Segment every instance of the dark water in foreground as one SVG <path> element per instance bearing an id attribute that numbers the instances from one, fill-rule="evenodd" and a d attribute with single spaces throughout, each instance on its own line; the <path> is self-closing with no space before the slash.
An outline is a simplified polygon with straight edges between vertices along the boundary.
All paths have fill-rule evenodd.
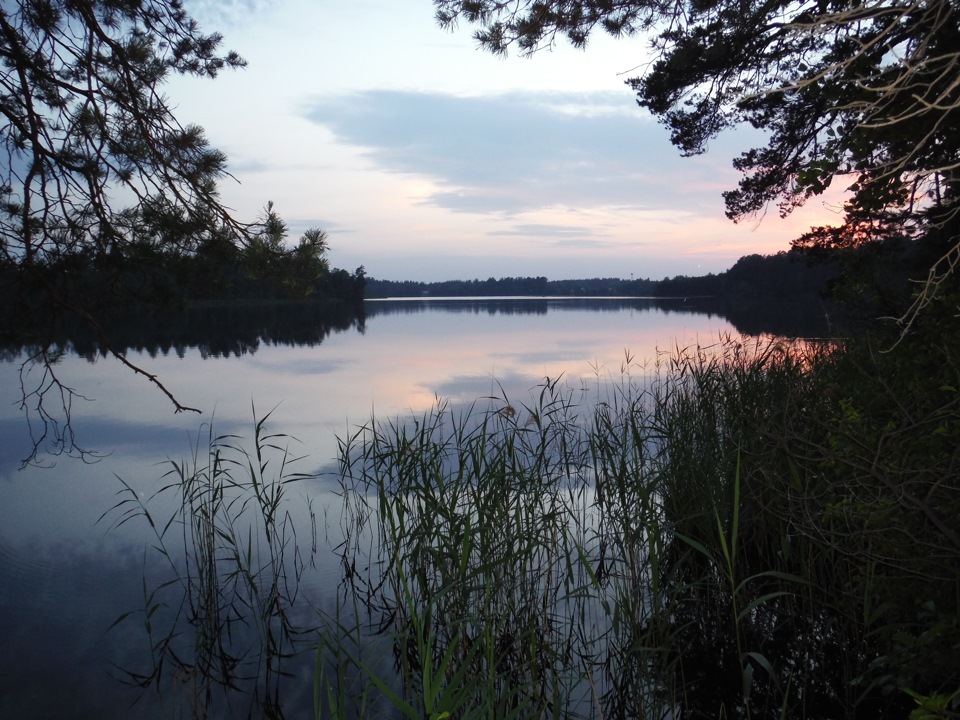
<path id="1" fill-rule="evenodd" d="M 653 371 L 659 357 L 678 348 L 710 345 L 738 328 L 717 313 L 697 312 L 693 302 L 664 304 L 628 299 L 537 299 L 368 301 L 363 315 L 327 320 L 284 312 L 198 317 L 187 327 L 163 326 L 124 335 L 130 360 L 157 376 L 180 401 L 203 412 L 174 414 L 172 404 L 154 388 L 79 338 L 55 367 L 59 380 L 75 390 L 70 423 L 83 457 L 49 454 L 42 442 L 37 464 L 20 469 L 42 427 L 33 398 L 22 407 L 22 394 L 43 386 L 42 370 L 25 365 L 27 349 L 7 349 L 0 371 L 0 717 L 171 717 L 186 704 L 177 687 L 143 692 L 118 682 L 126 669 L 141 667 L 150 650 L 141 623 L 112 624 L 121 614 L 144 606 L 144 552 L 153 540 L 148 524 L 138 519 L 114 528 L 100 517 L 117 502 L 121 478 L 144 500 L 164 484 L 170 461 L 188 458 L 213 423 L 216 432 L 252 438 L 254 421 L 272 410 L 268 430 L 286 435 L 298 471 L 313 475 L 290 491 L 302 538 L 310 538 L 309 497 L 317 520 L 318 552 L 302 577 L 296 614 L 305 624 L 340 579 L 330 548 L 339 542 L 339 499 L 334 471 L 338 442 L 372 417 L 388 419 L 426 412 L 441 398 L 458 405 L 493 395 L 522 403 L 545 378 L 559 378 L 571 388 L 597 387 L 627 371 L 636 378 Z M 308 651 L 283 691 L 289 717 L 310 713 L 312 654 Z M 45 398 L 56 422 L 63 423 L 62 407 Z M 753 332 L 763 332 L 763 319 L 746 323 Z M 160 501 L 158 515 L 172 511 Z M 247 715 L 241 702 L 235 715 Z"/>

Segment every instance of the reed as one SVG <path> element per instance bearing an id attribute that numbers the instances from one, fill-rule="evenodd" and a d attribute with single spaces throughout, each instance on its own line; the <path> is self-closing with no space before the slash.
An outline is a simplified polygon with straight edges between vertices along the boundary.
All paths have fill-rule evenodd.
<path id="1" fill-rule="evenodd" d="M 404 717 L 538 717 L 653 718 L 898 716 L 913 702 L 956 702 L 957 675 L 940 673 L 936 686 L 923 681 L 910 658 L 901 686 L 891 688 L 891 629 L 912 611 L 885 564 L 897 559 L 898 545 L 872 534 L 869 547 L 849 543 L 859 522 L 897 529 L 892 506 L 911 511 L 911 524 L 929 507 L 910 510 L 910 497 L 876 497 L 839 521 L 837 507 L 845 493 L 877 492 L 890 477 L 849 476 L 861 464 L 843 443 L 852 442 L 838 385 L 865 393 L 888 380 L 876 373 L 851 378 L 847 348 L 774 342 L 749 344 L 725 337 L 715 346 L 679 350 L 633 376 L 629 357 L 623 378 L 592 399 L 549 378 L 528 405 L 501 396 L 459 412 L 442 402 L 415 422 L 369 423 L 341 444 L 341 479 L 344 499 L 343 606 L 352 608 L 349 651 L 328 635 L 325 648 L 339 647 L 337 673 L 352 669 L 365 703 L 377 698 Z M 956 638 L 947 610 L 960 556 L 952 552 L 950 530 L 927 522 L 909 526 L 941 551 L 933 566 L 918 559 L 913 570 L 935 596 L 940 630 Z M 956 477 L 925 489 L 952 503 Z M 896 463 L 890 440 L 875 456 Z M 929 633 L 912 642 L 945 647 Z M 957 415 L 950 405 L 940 405 L 938 418 Z M 942 448 L 930 461 L 950 463 Z"/>
<path id="2" fill-rule="evenodd" d="M 124 680 L 141 688 L 174 686 L 191 717 L 209 717 L 220 706 L 234 707 L 240 697 L 268 717 L 281 715 L 280 684 L 283 663 L 295 654 L 297 642 L 306 631 L 295 626 L 292 614 L 300 579 L 312 557 L 303 551 L 286 496 L 290 485 L 310 477 L 291 468 L 297 459 L 288 453 L 288 436 L 266 432 L 269 413 L 258 420 L 254 409 L 254 433 L 250 452 L 236 435 L 215 435 L 211 424 L 199 438 L 188 461 L 170 461 L 162 486 L 145 501 L 134 487 L 120 478 L 119 501 L 101 517 L 115 528 L 132 521 L 146 521 L 156 540 L 148 549 L 154 557 L 144 557 L 144 608 L 121 615 L 114 625 L 140 618 L 150 649 L 146 668 L 120 668 Z"/>
<path id="3" fill-rule="evenodd" d="M 443 403 L 414 423 L 369 424 L 343 445 L 341 454 L 347 530 L 341 554 L 346 572 L 346 593 L 376 635 L 389 637 L 396 675 L 388 681 L 371 673 L 369 682 L 408 717 L 663 717 L 672 702 L 650 679 L 649 663 L 659 662 L 656 618 L 667 610 L 657 570 L 665 541 L 657 488 L 648 455 L 655 451 L 642 423 L 649 395 L 626 384 L 612 390 L 599 405 L 580 404 L 580 393 L 548 379 L 532 403 L 514 405 L 505 397 L 492 398 L 489 406 L 456 413 Z"/>
<path id="4" fill-rule="evenodd" d="M 938 357 L 878 356 L 860 347 L 721 339 L 715 346 L 678 349 L 643 367 L 627 354 L 619 378 L 600 377 L 592 389 L 547 378 L 525 403 L 501 393 L 462 409 L 441 401 L 421 417 L 385 422 L 372 419 L 341 441 L 338 474 L 342 502 L 339 586 L 328 608 L 317 608 L 313 714 L 318 718 L 804 718 L 903 717 L 912 711 L 950 717 L 960 711 L 960 541 L 957 536 L 960 447 L 960 372 L 947 344 Z M 110 515 L 116 525 L 144 518 L 155 533 L 154 549 L 170 571 L 144 589 L 143 621 L 154 661 L 127 679 L 145 686 L 176 675 L 196 709 L 209 710 L 215 689 L 245 686 L 267 716 L 281 715 L 280 666 L 298 639 L 291 613 L 305 561 L 288 508 L 287 487 L 304 476 L 292 472 L 285 436 L 267 434 L 265 418 L 257 421 L 250 453 L 236 438 L 210 435 L 190 463 L 173 463 L 160 495 L 176 496 L 177 510 L 162 522 L 127 483 Z"/>

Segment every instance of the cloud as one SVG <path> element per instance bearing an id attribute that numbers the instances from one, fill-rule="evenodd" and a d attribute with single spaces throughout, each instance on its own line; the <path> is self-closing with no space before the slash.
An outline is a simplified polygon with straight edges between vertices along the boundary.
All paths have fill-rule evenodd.
<path id="1" fill-rule="evenodd" d="M 269 0 L 192 0 L 187 9 L 191 17 L 200 23 L 202 32 L 211 32 L 214 30 L 230 30 L 249 23 L 254 18 L 269 10 L 270 6 Z M 224 44 L 229 48 L 229 41 Z"/>
<path id="2" fill-rule="evenodd" d="M 574 209 L 615 207 L 627 210 L 659 211 L 674 208 L 687 212 L 717 215 L 719 188 L 735 185 L 736 175 L 729 167 L 729 157 L 683 159 L 670 144 L 665 131 L 633 105 L 628 93 L 512 93 L 472 97 L 409 91 L 371 90 L 309 100 L 303 111 L 306 118 L 328 129 L 341 143 L 358 147 L 382 170 L 428 178 L 434 187 L 420 202 L 458 212 L 515 214 L 552 208 Z"/>
<path id="3" fill-rule="evenodd" d="M 228 153 L 229 165 L 228 169 L 231 175 L 235 177 L 256 173 L 272 172 L 275 168 L 264 160 L 240 153 Z"/>
<path id="4" fill-rule="evenodd" d="M 613 243 L 581 237 L 576 238 L 559 238 L 545 244 L 549 247 L 557 249 L 568 249 L 580 251 L 587 250 L 596 250 L 604 248 L 616 247 L 617 245 Z"/>
<path id="5" fill-rule="evenodd" d="M 528 223 L 515 225 L 507 229 L 487 232 L 487 236 L 523 236 L 527 237 L 536 236 L 560 239 L 565 239 L 594 237 L 602 234 L 591 228 L 576 226 Z"/>
<path id="6" fill-rule="evenodd" d="M 318 228 L 328 233 L 333 234 L 341 235 L 355 232 L 355 229 L 344 225 L 335 221 L 331 221 L 320 218 L 285 218 L 281 210 L 280 214 L 287 223 L 288 229 L 288 239 L 294 240 L 297 239 L 309 229 Z"/>

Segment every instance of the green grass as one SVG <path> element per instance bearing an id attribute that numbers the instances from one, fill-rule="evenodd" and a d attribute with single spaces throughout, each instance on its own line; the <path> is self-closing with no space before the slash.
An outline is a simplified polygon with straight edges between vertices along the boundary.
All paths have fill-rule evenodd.
<path id="1" fill-rule="evenodd" d="M 169 462 L 162 487 L 145 501 L 133 486 L 120 479 L 119 501 L 100 519 L 110 519 L 114 528 L 132 521 L 146 522 L 155 537 L 144 558 L 143 607 L 120 616 L 113 625 L 140 620 L 148 645 L 144 666 L 118 668 L 122 681 L 145 688 L 175 688 L 173 701 L 193 717 L 207 717 L 237 704 L 232 696 L 248 697 L 248 706 L 273 717 L 281 714 L 280 684 L 283 663 L 294 655 L 299 637 L 310 629 L 295 627 L 292 612 L 302 576 L 316 542 L 304 550 L 286 496 L 290 485 L 309 477 L 291 469 L 297 459 L 288 454 L 289 437 L 267 432 L 268 415 L 255 419 L 251 451 L 245 449 L 239 436 L 214 434 L 211 425 L 199 438 L 189 460 Z M 158 516 L 155 507 L 174 508 L 164 516 Z M 167 570 L 157 575 L 158 564 Z"/>
<path id="2" fill-rule="evenodd" d="M 548 379 L 528 406 L 503 397 L 461 413 L 443 404 L 413 423 L 371 423 L 342 445 L 342 471 L 348 540 L 340 550 L 347 573 L 343 602 L 359 612 L 352 638 L 375 637 L 390 648 L 379 664 L 343 652 L 323 669 L 329 679 L 353 666 L 365 702 L 377 696 L 406 717 L 522 717 L 661 718 L 677 712 L 684 717 L 900 717 L 918 697 L 948 698 L 960 685 L 955 664 L 935 669 L 936 657 L 956 658 L 959 553 L 950 530 L 957 517 L 956 446 L 936 438 L 927 456 L 912 451 L 919 427 L 956 438 L 956 407 L 950 397 L 925 411 L 940 424 L 917 422 L 915 402 L 883 389 L 911 368 L 904 359 L 859 368 L 863 355 L 844 347 L 741 343 L 726 338 L 713 347 L 678 351 L 637 376 L 607 386 L 603 398 L 581 403 L 581 396 Z M 852 414 L 855 403 L 868 398 L 875 406 Z"/>
<path id="3" fill-rule="evenodd" d="M 317 718 L 755 718 L 956 717 L 960 695 L 960 480 L 960 373 L 950 341 L 883 354 L 858 341 L 845 346 L 743 342 L 723 337 L 715 346 L 679 349 L 644 368 L 626 356 L 620 379 L 600 378 L 589 392 L 548 378 L 525 403 L 502 394 L 461 410 L 441 401 L 422 417 L 385 423 L 374 419 L 340 442 L 341 542 L 336 548 L 343 574 L 330 611 L 318 612 L 312 631 L 317 639 L 313 712 Z M 154 664 L 129 678 L 146 685 L 188 670 L 200 707 L 209 707 L 212 690 L 232 686 L 241 666 L 256 667 L 254 699 L 267 715 L 283 712 L 278 669 L 296 639 L 290 613 L 304 564 L 287 506 L 287 486 L 301 476 L 291 472 L 283 436 L 267 434 L 265 418 L 256 421 L 252 452 L 233 438 L 211 438 L 187 465 L 174 463 L 164 492 L 180 497 L 179 511 L 161 524 L 128 485 L 112 514 L 117 523 L 144 517 L 157 532 L 156 549 L 174 571 L 162 584 L 144 584 L 143 622 L 151 640 Z M 168 617 L 172 591 L 184 598 L 173 623 L 158 630 L 153 617 Z M 238 624 L 259 643 L 236 646 Z M 173 531 L 181 533 L 180 556 L 167 548 Z"/>

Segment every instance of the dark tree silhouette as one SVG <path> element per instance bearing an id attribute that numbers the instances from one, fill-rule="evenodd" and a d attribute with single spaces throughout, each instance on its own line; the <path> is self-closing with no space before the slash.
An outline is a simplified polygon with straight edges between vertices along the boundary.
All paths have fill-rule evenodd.
<path id="1" fill-rule="evenodd" d="M 188 253 L 224 234 L 232 237 L 242 230 L 218 199 L 216 182 L 226 175 L 225 156 L 209 146 L 200 127 L 180 124 L 160 88 L 172 73 L 215 77 L 220 70 L 245 64 L 234 52 L 219 53 L 220 35 L 202 33 L 177 0 L 20 0 L 0 7 L 0 274 L 6 287 L 5 300 L 17 304 L 4 310 L 4 335 L 16 333 L 7 320 L 35 312 L 37 305 L 82 316 L 99 332 L 100 325 L 86 293 L 64 293 L 64 277 L 95 262 L 104 268 L 107 258 L 136 256 L 138 247 L 149 252 Z M 43 382 L 36 392 L 25 385 L 23 403 L 34 403 L 34 417 L 41 419 L 39 435 L 65 450 L 74 449 L 67 411 L 67 429 L 57 425 L 43 407 L 44 397 L 62 397 L 68 411 L 74 392 L 58 383 L 55 368 L 58 350 L 40 342 L 30 356 L 43 366 Z M 157 378 L 131 363 L 123 353 L 111 351 L 123 364 L 147 377 L 171 399 L 177 412 L 186 410 Z"/>
<path id="2" fill-rule="evenodd" d="M 940 249 L 914 310 L 921 308 L 960 261 L 960 10 L 954 0 L 799 0 L 720 0 L 691 2 L 639 0 L 434 0 L 440 25 L 452 26 L 462 19 L 478 27 L 475 36 L 481 46 L 501 55 L 512 47 L 527 55 L 554 44 L 559 36 L 582 48 L 597 29 L 618 37 L 643 34 L 650 39 L 653 58 L 642 75 L 627 81 L 637 92 L 638 101 L 670 128 L 673 142 L 686 156 L 703 152 L 709 140 L 725 128 L 744 122 L 765 131 L 767 145 L 746 152 L 733 163 L 743 174 L 738 188 L 725 193 L 728 215 L 736 220 L 762 212 L 773 202 L 784 215 L 839 180 L 851 187 L 843 230 L 816 229 L 798 241 L 797 246 L 848 246 L 892 236 L 923 237 Z"/>
<path id="3" fill-rule="evenodd" d="M 235 54 L 217 55 L 220 35 L 203 35 L 176 0 L 86 1 L 26 0 L 0 10 L 0 123 L 4 165 L 0 182 L 4 200 L 0 210 L 0 249 L 4 263 L 27 266 L 54 261 L 64 254 L 82 249 L 103 253 L 132 242 L 157 242 L 188 249 L 233 220 L 217 199 L 216 181 L 225 175 L 225 156 L 208 145 L 200 127 L 178 123 L 160 89 L 172 72 L 213 77 L 224 67 L 241 67 L 244 62 Z"/>

